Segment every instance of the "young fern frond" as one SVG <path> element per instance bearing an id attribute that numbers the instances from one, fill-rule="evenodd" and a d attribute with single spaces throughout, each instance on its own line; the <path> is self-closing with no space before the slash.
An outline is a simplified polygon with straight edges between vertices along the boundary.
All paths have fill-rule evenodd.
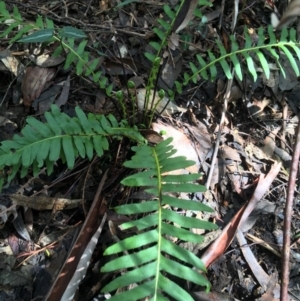
<path id="1" fill-rule="evenodd" d="M 41 167 L 46 166 L 48 175 L 52 173 L 54 164 L 58 159 L 62 159 L 70 169 L 74 167 L 75 159 L 79 156 L 91 160 L 95 153 L 101 157 L 109 147 L 108 137 L 127 137 L 141 143 L 145 143 L 145 139 L 142 137 L 137 128 L 129 127 L 126 121 L 118 122 L 113 115 L 106 116 L 89 113 L 87 117 L 84 112 L 78 107 L 75 108 L 77 116 L 72 118 L 61 112 L 56 105 L 51 105 L 51 112 L 46 112 L 45 117 L 48 123 L 43 123 L 33 117 L 28 117 L 26 121 L 27 125 L 22 130 L 20 135 L 14 135 L 13 140 L 1 141 L 0 152 L 0 170 L 6 166 L 11 167 L 11 172 L 7 180 L 12 180 L 21 168 L 21 177 L 26 176 L 30 167 L 32 167 L 34 176 L 36 177 Z"/>
<path id="2" fill-rule="evenodd" d="M 269 78 L 270 72 L 269 62 L 273 59 L 279 68 L 285 78 L 285 72 L 279 60 L 281 55 L 285 54 L 296 75 L 299 76 L 299 67 L 295 61 L 300 59 L 300 44 L 296 37 L 296 30 L 292 28 L 288 30 L 289 29 L 284 28 L 281 33 L 280 39 L 278 41 L 271 26 L 268 26 L 268 35 L 269 41 L 265 43 L 265 35 L 263 27 L 258 29 L 258 40 L 255 46 L 253 45 L 253 41 L 248 33 L 248 29 L 244 27 L 244 35 L 245 43 L 243 49 L 240 49 L 240 47 L 233 36 L 230 37 L 231 43 L 231 50 L 228 54 L 223 46 L 218 40 L 216 42 L 220 52 L 220 55 L 217 59 L 212 52 L 208 51 L 209 60 L 205 61 L 200 54 L 196 54 L 197 65 L 192 62 L 189 63 L 192 73 L 184 73 L 184 83 L 177 82 L 175 83 L 178 91 L 182 91 L 182 86 L 186 85 L 190 82 L 196 83 L 201 78 L 208 80 L 214 80 L 217 75 L 216 65 L 219 63 L 228 79 L 232 77 L 228 61 L 232 63 L 237 76 L 241 81 L 243 78 L 243 74 L 241 66 L 242 62 L 245 61 L 248 71 L 252 76 L 254 81 L 256 81 L 258 76 L 257 67 L 261 67 L 265 74 L 266 78 Z M 295 54 L 297 58 L 295 59 Z"/>
<path id="3" fill-rule="evenodd" d="M 153 300 L 167 300 L 166 294 L 177 300 L 188 301 L 194 299 L 183 289 L 170 279 L 174 276 L 204 286 L 209 290 L 210 285 L 208 281 L 199 271 L 205 272 L 205 267 L 199 258 L 191 252 L 180 247 L 165 236 L 169 236 L 196 243 L 202 242 L 203 238 L 188 229 L 195 228 L 211 230 L 217 228 L 216 224 L 185 216 L 169 208 L 174 207 L 188 210 L 212 212 L 212 209 L 196 201 L 180 199 L 170 194 L 182 192 L 192 193 L 207 190 L 202 185 L 191 183 L 199 178 L 199 174 L 169 175 L 165 173 L 193 165 L 194 161 L 190 161 L 183 157 L 173 157 L 175 150 L 171 145 L 172 137 L 153 147 L 146 145 L 135 146 L 131 149 L 136 152 L 131 160 L 124 163 L 126 167 L 135 169 L 142 168 L 146 171 L 139 172 L 124 179 L 121 184 L 134 187 L 149 187 L 144 190 L 153 196 L 151 200 L 144 202 L 122 205 L 115 208 L 116 212 L 120 214 L 133 215 L 141 214 L 145 216 L 136 220 L 122 224 L 123 229 L 135 227 L 139 233 L 114 244 L 107 249 L 104 254 L 109 255 L 121 253 L 119 257 L 107 263 L 101 270 L 107 272 L 122 270 L 122 274 L 103 288 L 102 292 L 110 292 L 122 287 L 135 284 L 135 288 L 113 296 L 110 300 L 115 301 L 132 301 L 151 296 Z"/>

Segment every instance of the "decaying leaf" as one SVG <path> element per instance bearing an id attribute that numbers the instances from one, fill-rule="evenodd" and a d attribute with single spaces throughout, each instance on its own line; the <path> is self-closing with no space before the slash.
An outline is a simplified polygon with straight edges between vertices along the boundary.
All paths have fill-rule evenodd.
<path id="1" fill-rule="evenodd" d="M 183 5 L 179 13 L 176 18 L 175 23 L 174 21 L 173 31 L 177 33 L 181 30 L 185 28 L 191 20 L 193 16 L 194 11 L 198 3 L 198 0 L 185 0 Z"/>
<path id="2" fill-rule="evenodd" d="M 187 109 L 183 108 L 182 108 L 178 106 L 167 98 L 167 97 L 160 99 L 157 92 L 156 91 L 153 106 L 154 108 L 156 105 L 156 111 L 160 113 L 164 108 L 167 104 L 167 106 L 165 109 L 161 114 L 161 116 L 168 116 L 177 112 L 183 112 L 183 113 L 187 111 Z M 140 110 L 143 110 L 146 96 L 146 89 L 139 89 L 137 92 L 137 96 L 138 106 Z M 153 97 L 153 91 L 151 91 L 150 100 L 148 104 L 148 110 L 151 110 L 152 101 Z"/>
<path id="3" fill-rule="evenodd" d="M 283 27 L 287 26 L 292 22 L 298 17 L 300 16 L 300 0 L 293 0 L 295 1 L 290 1 L 290 3 L 287 9 L 282 16 L 278 23 L 277 24 L 276 18 L 273 13 L 272 18 L 273 26 L 278 30 L 282 29 Z"/>
<path id="4" fill-rule="evenodd" d="M 26 69 L 26 73 L 24 77 L 23 76 L 22 87 L 24 105 L 29 107 L 30 106 L 31 106 L 32 101 L 39 97 L 48 82 L 54 77 L 56 70 L 55 68 L 44 68 L 37 66 L 33 67 L 29 67 Z"/>

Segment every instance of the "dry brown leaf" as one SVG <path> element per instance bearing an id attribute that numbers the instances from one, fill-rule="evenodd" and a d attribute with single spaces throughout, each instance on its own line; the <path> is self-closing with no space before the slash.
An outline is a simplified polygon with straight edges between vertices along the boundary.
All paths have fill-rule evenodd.
<path id="1" fill-rule="evenodd" d="M 156 111 L 160 113 L 161 112 L 161 117 L 162 116 L 169 116 L 177 112 L 185 112 L 188 110 L 180 107 L 175 104 L 175 103 L 171 101 L 166 97 L 160 99 L 158 95 L 157 91 L 155 94 L 153 105 L 154 108 L 156 105 Z M 140 110 L 143 110 L 146 96 L 146 89 L 139 89 L 137 92 L 137 96 L 138 106 Z M 148 105 L 148 110 L 151 110 L 151 106 L 153 97 L 153 91 L 151 91 L 150 99 Z M 167 107 L 164 109 L 164 108 L 167 104 Z M 160 111 L 164 110 L 163 109 L 165 110 L 162 112 Z"/>
<path id="2" fill-rule="evenodd" d="M 189 23 L 193 17 L 194 13 L 195 8 L 196 9 L 198 2 L 198 0 L 185 0 L 183 5 L 176 18 L 174 22 L 173 29 L 173 31 L 177 33 L 181 30 L 185 28 Z"/>
<path id="3" fill-rule="evenodd" d="M 223 230 L 221 234 L 209 247 L 202 256 L 201 259 L 205 266 L 207 267 L 209 266 L 222 255 L 229 246 L 232 241 L 239 226 L 243 224 L 255 207 L 257 203 L 263 196 L 269 188 L 272 182 L 277 175 L 280 169 L 281 164 L 276 162 L 272 166 L 270 171 L 266 176 L 261 174 L 256 188 L 249 202 L 244 205 L 236 214 L 233 218 L 226 226 Z"/>
<path id="4" fill-rule="evenodd" d="M 24 77 L 23 76 L 22 87 L 24 105 L 29 107 L 32 103 L 32 101 L 39 97 L 48 82 L 54 77 L 56 70 L 55 68 L 44 68 L 37 66 L 33 67 L 29 67 L 26 69 L 26 73 Z"/>
<path id="5" fill-rule="evenodd" d="M 295 0 L 291 1 L 287 9 L 283 14 L 278 24 L 273 24 L 274 27 L 278 30 L 282 29 L 284 26 L 288 26 L 289 24 L 295 20 L 295 18 L 300 16 L 300 0 Z"/>

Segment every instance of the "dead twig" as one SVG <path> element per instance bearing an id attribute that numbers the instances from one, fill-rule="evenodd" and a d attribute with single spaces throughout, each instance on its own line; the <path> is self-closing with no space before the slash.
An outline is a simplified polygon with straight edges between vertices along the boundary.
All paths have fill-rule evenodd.
<path id="1" fill-rule="evenodd" d="M 286 202 L 285 213 L 283 234 L 284 238 L 283 247 L 283 254 L 281 284 L 281 292 L 280 301 L 288 301 L 288 295 L 289 273 L 290 247 L 291 220 L 294 195 L 295 186 L 298 170 L 299 161 L 300 155 L 300 122 L 298 121 L 298 126 L 296 139 L 293 152 L 291 168 L 288 184 L 288 189 Z M 300 113 L 298 113 L 298 120 L 300 119 Z"/>
<path id="2" fill-rule="evenodd" d="M 222 114 L 219 126 L 219 129 L 215 145 L 214 152 L 212 158 L 211 165 L 207 180 L 205 185 L 207 189 L 209 189 L 213 173 L 214 167 L 216 163 L 216 160 L 219 148 L 221 138 L 222 130 L 224 126 L 225 116 L 227 109 L 228 105 L 228 101 L 230 98 L 231 89 L 233 81 L 234 75 L 234 69 L 232 72 L 232 78 L 228 81 L 226 91 L 224 98 L 224 101 Z"/>

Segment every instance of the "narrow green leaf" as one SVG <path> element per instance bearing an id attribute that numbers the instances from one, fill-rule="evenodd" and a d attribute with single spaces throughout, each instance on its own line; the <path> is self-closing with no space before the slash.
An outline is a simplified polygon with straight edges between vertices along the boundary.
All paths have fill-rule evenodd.
<path id="1" fill-rule="evenodd" d="M 0 15 L 1 15 L 8 18 L 10 17 L 10 13 L 9 12 L 6 8 L 6 5 L 4 1 L 0 1 Z"/>
<path id="2" fill-rule="evenodd" d="M 58 47 L 56 47 L 56 48 L 52 54 L 52 57 L 56 58 L 56 57 L 60 56 L 63 50 L 63 49 L 62 45 L 58 45 Z"/>
<path id="3" fill-rule="evenodd" d="M 158 206 L 159 206 L 157 201 L 146 201 L 148 202 L 143 202 L 131 204 L 122 205 L 120 206 L 114 207 L 114 210 L 119 214 L 128 215 L 132 214 L 136 214 L 150 212 L 158 210 Z"/>
<path id="4" fill-rule="evenodd" d="M 137 282 L 141 282 L 149 278 L 154 276 L 156 271 L 157 266 L 157 262 L 156 261 L 144 265 L 128 272 L 127 272 L 123 275 L 118 277 L 109 283 L 105 288 L 108 291 L 112 291 L 117 289 Z M 150 294 L 151 295 L 155 292 L 151 291 Z M 101 269 L 102 273 L 106 270 Z M 145 296 L 145 297 L 149 295 L 148 292 Z"/>
<path id="5" fill-rule="evenodd" d="M 36 161 L 37 159 L 38 163 L 38 164 L 41 169 L 42 165 L 43 167 L 44 161 L 48 156 L 50 150 L 51 144 L 51 140 L 49 139 L 47 140 L 45 140 L 40 143 L 39 142 L 40 149 L 37 155 Z"/>
<path id="6" fill-rule="evenodd" d="M 82 39 L 87 37 L 87 35 L 80 29 L 73 27 L 69 26 L 64 26 L 60 32 L 61 37 L 71 38 L 76 39 Z"/>
<path id="7" fill-rule="evenodd" d="M 121 229 L 129 229 L 135 227 L 140 231 L 143 230 L 148 229 L 148 228 L 157 226 L 159 222 L 158 219 L 158 214 L 155 213 L 155 214 L 148 215 L 144 217 L 137 220 L 132 221 L 124 223 L 121 225 Z M 157 205 L 158 207 L 158 204 Z"/>
<path id="8" fill-rule="evenodd" d="M 205 221 L 197 219 L 191 217 L 183 216 L 171 210 L 163 209 L 162 210 L 162 219 L 170 220 L 171 221 L 185 228 L 196 228 L 210 230 L 219 228 L 216 225 L 210 222 Z"/>
<path id="9" fill-rule="evenodd" d="M 54 31 L 53 29 L 41 29 L 17 41 L 17 42 L 24 43 L 41 43 L 49 40 L 53 37 Z"/>
<path id="10" fill-rule="evenodd" d="M 201 75 L 204 79 L 208 80 L 209 78 L 207 73 L 207 69 L 206 68 L 207 64 L 204 60 L 201 55 L 197 54 L 196 57 L 201 67 Z"/>
<path id="11" fill-rule="evenodd" d="M 72 63 L 77 61 L 77 59 L 76 54 L 72 51 L 73 52 L 69 52 L 66 59 L 64 67 L 64 69 L 68 69 L 71 65 Z"/>
<path id="12" fill-rule="evenodd" d="M 49 160 L 52 161 L 56 161 L 60 158 L 61 146 L 61 137 L 55 137 L 55 138 L 51 140 L 51 144 L 49 154 Z"/>
<path id="13" fill-rule="evenodd" d="M 273 27 L 270 25 L 268 27 L 268 34 L 269 40 L 270 38 L 269 44 L 276 44 L 277 42 L 276 36 L 275 36 Z"/>
<path id="14" fill-rule="evenodd" d="M 45 20 L 46 22 L 46 26 L 49 30 L 50 27 L 50 29 L 54 29 L 54 23 L 50 18 L 49 20 L 46 16 Z"/>
<path id="15" fill-rule="evenodd" d="M 83 68 L 86 64 L 85 60 L 81 57 L 81 59 L 79 59 L 76 65 L 76 73 L 77 75 L 81 75 L 83 72 Z"/>
<path id="16" fill-rule="evenodd" d="M 232 54 L 230 57 L 231 61 L 232 60 L 234 67 L 235 72 L 238 78 L 242 81 L 243 77 L 241 68 L 239 59 L 238 59 L 236 54 Z"/>
<path id="17" fill-rule="evenodd" d="M 90 63 L 89 61 L 87 68 L 86 66 L 85 76 L 89 76 L 90 75 L 95 71 L 98 66 L 100 62 L 100 58 L 95 58 L 97 59 L 93 59 Z"/>
<path id="18" fill-rule="evenodd" d="M 36 159 L 41 149 L 40 147 L 40 143 L 33 143 L 31 146 L 31 151 L 30 149 L 31 155 L 31 157 L 34 163 L 34 160 L 37 164 L 38 163 Z"/>
<path id="19" fill-rule="evenodd" d="M 162 225 L 161 231 L 162 234 L 178 238 L 181 240 L 199 244 L 203 242 L 203 237 L 183 228 L 176 227 L 170 224 L 164 223 Z"/>
<path id="20" fill-rule="evenodd" d="M 212 80 L 216 79 L 217 75 L 217 71 L 216 66 L 215 64 L 210 64 L 209 69 L 210 69 L 211 79 Z M 208 51 L 209 59 L 210 57 L 210 62 L 212 62 L 216 60 L 216 58 L 214 54 L 210 51 Z"/>
<path id="21" fill-rule="evenodd" d="M 156 33 L 157 36 L 163 41 L 165 40 L 166 36 L 166 35 L 163 31 L 158 28 L 154 27 L 156 28 L 153 28 L 153 32 Z"/>
<path id="22" fill-rule="evenodd" d="M 10 153 L 11 149 L 16 150 L 22 147 L 22 145 L 15 141 L 9 140 L 5 140 L 1 142 L 1 149 L 3 148 L 7 149 Z"/>
<path id="23" fill-rule="evenodd" d="M 27 125 L 28 124 L 37 131 L 45 138 L 47 138 L 51 136 L 52 134 L 51 130 L 43 123 L 36 119 L 37 118 L 32 117 L 28 117 L 26 120 Z"/>
<path id="24" fill-rule="evenodd" d="M 48 157 L 45 161 L 46 168 L 47 170 L 47 174 L 48 176 L 52 174 L 53 172 L 54 162 L 49 160 Z"/>
<path id="25" fill-rule="evenodd" d="M 279 61 L 279 56 L 276 52 L 275 50 L 270 47 L 267 48 L 267 49 L 276 60 L 276 62 L 279 67 L 281 72 L 285 79 L 286 75 L 284 69 L 281 65 Z"/>
<path id="26" fill-rule="evenodd" d="M 162 19 L 158 19 L 157 21 L 166 31 L 169 30 L 170 26 L 170 24 L 164 20 Z"/>
<path id="27" fill-rule="evenodd" d="M 124 185 L 133 187 L 150 186 L 155 186 L 159 184 L 157 178 L 153 178 L 153 177 L 156 173 L 156 171 L 154 170 L 150 170 L 134 174 L 127 177 L 123 180 L 120 182 Z"/>
<path id="28" fill-rule="evenodd" d="M 74 167 L 75 161 L 75 156 L 74 149 L 72 141 L 72 138 L 69 136 L 64 136 L 62 139 L 62 145 L 63 149 L 66 159 L 68 168 L 71 169 Z"/>
<path id="29" fill-rule="evenodd" d="M 28 32 L 34 28 L 34 26 L 32 25 L 28 25 L 20 29 L 16 35 L 11 39 L 10 39 L 9 43 L 11 44 L 13 43 L 22 37 L 23 35 L 24 34 Z"/>
<path id="30" fill-rule="evenodd" d="M 294 43 L 290 43 L 289 46 L 293 49 L 296 54 L 298 58 L 299 61 L 300 59 L 300 50 Z"/>
<path id="31" fill-rule="evenodd" d="M 206 268 L 202 261 L 200 260 L 198 256 L 197 256 L 191 252 L 181 247 L 174 243 L 173 243 L 169 240 L 162 237 L 161 240 L 162 251 L 180 260 L 189 264 L 197 269 L 202 270 L 200 271 L 206 272 Z"/>
<path id="32" fill-rule="evenodd" d="M 103 153 L 102 141 L 103 141 L 101 136 L 96 136 L 96 135 L 92 137 L 93 141 L 94 148 L 96 152 L 99 157 L 102 157 Z"/>
<path id="33" fill-rule="evenodd" d="M 180 157 L 169 158 L 166 162 L 160 162 L 164 165 L 161 168 L 161 173 L 162 173 L 174 170 L 183 169 L 187 167 L 192 166 L 196 163 L 195 162 L 190 160 L 186 160 L 186 158 L 182 156 L 178 156 Z"/>
<path id="34" fill-rule="evenodd" d="M 155 58 L 156 60 L 156 55 L 153 54 L 148 52 L 145 52 L 144 54 L 147 59 L 151 62 L 154 62 Z"/>
<path id="35" fill-rule="evenodd" d="M 34 142 L 35 142 L 43 138 L 41 134 L 40 134 L 30 126 L 28 125 L 21 130 L 21 132 L 23 135 L 24 139 L 28 139 L 26 140 L 31 143 Z"/>
<path id="36" fill-rule="evenodd" d="M 22 154 L 22 165 L 25 167 L 27 167 L 31 165 L 32 164 L 31 153 L 31 147 L 29 146 L 25 148 L 27 149 L 23 151 Z"/>
<path id="37" fill-rule="evenodd" d="M 79 120 L 82 127 L 87 134 L 92 134 L 93 132 L 90 123 L 87 118 L 85 114 L 81 109 L 80 107 L 76 106 L 75 109 L 76 114 Z"/>
<path id="38" fill-rule="evenodd" d="M 214 210 L 208 206 L 201 203 L 197 201 L 188 201 L 186 200 L 173 197 L 166 194 L 165 193 L 162 197 L 162 205 L 166 205 L 167 204 L 173 207 L 189 210 L 198 211 L 210 212 L 214 212 Z"/>
<path id="39" fill-rule="evenodd" d="M 266 78 L 269 79 L 270 75 L 270 70 L 269 65 L 264 55 L 261 51 L 257 50 L 255 50 L 255 52 L 259 59 L 262 67 L 264 71 Z"/>
<path id="40" fill-rule="evenodd" d="M 86 156 L 86 151 L 84 143 L 83 144 L 84 138 L 81 136 L 74 136 L 74 143 L 77 149 L 79 154 L 82 157 L 80 158 L 85 158 Z"/>
<path id="41" fill-rule="evenodd" d="M 134 288 L 110 297 L 109 301 L 134 301 L 143 299 L 148 296 L 152 296 L 154 289 L 154 279 L 150 281 L 146 282 Z M 102 290 L 102 292 L 107 292 L 110 290 L 107 290 L 107 286 L 105 286 Z"/>
<path id="42" fill-rule="evenodd" d="M 38 28 L 43 29 L 44 29 L 44 25 L 42 17 L 39 15 L 38 15 L 35 23 Z"/>
<path id="43" fill-rule="evenodd" d="M 13 165 L 11 172 L 11 174 L 7 177 L 7 181 L 9 182 L 14 178 L 15 178 L 16 175 L 20 168 L 22 163 L 21 160 L 15 165 Z"/>
<path id="44" fill-rule="evenodd" d="M 14 153 L 13 154 L 11 161 L 11 164 L 14 165 L 18 165 L 19 162 L 21 157 L 22 153 L 23 152 L 19 151 Z"/>
<path id="45" fill-rule="evenodd" d="M 105 132 L 110 133 L 108 134 L 113 134 L 113 132 L 111 128 L 111 126 L 109 122 L 104 115 L 100 115 L 99 117 L 100 123 Z"/>
<path id="46" fill-rule="evenodd" d="M 38 162 L 35 160 L 34 159 L 32 167 L 33 171 L 33 176 L 36 177 L 37 177 L 40 171 L 40 169 L 38 165 Z"/>
<path id="47" fill-rule="evenodd" d="M 195 181 L 199 179 L 199 174 L 181 174 L 177 175 L 169 175 L 163 176 L 163 182 L 188 182 Z"/>
<path id="48" fill-rule="evenodd" d="M 175 14 L 172 10 L 169 5 L 164 5 L 163 7 L 164 11 L 168 17 L 172 20 L 175 18 Z"/>
<path id="49" fill-rule="evenodd" d="M 7 36 L 14 28 L 18 27 L 19 24 L 15 23 L 14 23 L 10 25 L 4 32 L 0 34 L 0 38 Z"/>
<path id="50" fill-rule="evenodd" d="M 110 272 L 115 271 L 121 269 L 131 268 L 132 267 L 139 266 L 147 262 L 157 259 L 158 249 L 158 247 L 159 246 L 155 245 L 151 247 L 131 254 L 122 256 L 106 263 L 101 269 L 104 272 Z"/>
<path id="51" fill-rule="evenodd" d="M 242 52 L 242 54 L 245 58 L 247 63 L 248 69 L 248 70 L 251 74 L 253 77 L 254 83 L 257 79 L 257 75 L 254 64 L 253 60 L 247 52 Z"/>
<path id="52" fill-rule="evenodd" d="M 230 67 L 226 60 L 223 58 L 222 60 L 221 58 L 219 62 L 222 67 L 223 70 L 227 78 L 227 79 L 231 79 L 232 77 L 231 70 L 230 72 Z"/>
<path id="53" fill-rule="evenodd" d="M 141 247 L 158 241 L 158 233 L 157 229 L 155 229 L 144 233 L 132 236 L 121 241 L 109 247 L 105 250 L 104 255 L 110 255 L 121 252 L 127 250 L 129 250 Z"/>
<path id="54" fill-rule="evenodd" d="M 193 62 L 189 62 L 189 64 L 193 74 L 191 78 L 194 83 L 197 83 L 197 76 L 196 76 L 198 72 L 198 70 L 194 63 Z"/>
<path id="55" fill-rule="evenodd" d="M 102 74 L 102 72 L 101 71 L 97 71 L 97 72 L 93 74 L 93 80 L 94 82 L 98 82 Z"/>
<path id="56" fill-rule="evenodd" d="M 149 43 L 156 51 L 159 51 L 161 47 L 161 44 L 160 44 L 156 42 L 153 41 Z"/>
<path id="57" fill-rule="evenodd" d="M 84 51 L 85 48 L 88 42 L 88 40 L 83 40 L 79 45 L 77 49 L 76 50 L 76 54 L 80 57 L 83 55 Z"/>
<path id="58" fill-rule="evenodd" d="M 118 121 L 117 120 L 113 114 L 109 114 L 107 117 L 110 123 L 111 123 L 111 127 L 113 127 L 117 128 L 119 125 Z"/>
<path id="59" fill-rule="evenodd" d="M 165 277 L 160 273 L 159 275 L 159 279 L 157 282 L 160 290 L 164 291 L 176 300 L 179 301 L 194 301 L 194 299 L 181 287 L 174 282 L 169 279 Z M 180 274 L 176 275 L 179 276 L 180 276 Z"/>
<path id="60" fill-rule="evenodd" d="M 48 112 L 47 111 L 44 115 L 47 121 L 49 126 L 54 133 L 54 134 L 58 136 L 59 135 L 61 135 L 61 129 L 54 118 L 52 113 Z"/>
<path id="61" fill-rule="evenodd" d="M 197 284 L 203 286 L 207 286 L 205 287 L 210 288 L 210 284 L 206 278 L 201 274 L 195 270 L 193 270 L 193 269 L 180 264 L 180 263 L 176 262 L 164 257 L 161 257 L 161 263 L 160 267 L 165 271 L 172 275 L 177 276 L 188 281 L 190 281 Z"/>
<path id="62" fill-rule="evenodd" d="M 84 139 L 85 146 L 86 152 L 86 154 L 89 160 L 91 161 L 92 159 L 94 154 L 94 150 L 93 145 L 91 141 L 90 137 L 85 136 Z"/>
<path id="63" fill-rule="evenodd" d="M 22 178 L 24 178 L 28 173 L 29 166 L 22 166 L 20 174 L 21 179 Z"/>
<path id="64" fill-rule="evenodd" d="M 22 17 L 17 6 L 14 6 L 13 9 L 13 15 L 14 19 L 19 20 L 17 21 L 22 21 Z"/>
<path id="65" fill-rule="evenodd" d="M 285 43 L 286 41 L 287 43 L 288 34 L 289 36 L 288 31 L 288 30 L 285 26 L 281 31 L 280 41 Z"/>
<path id="66" fill-rule="evenodd" d="M 296 62 L 295 59 L 292 54 L 289 50 L 289 49 L 284 46 L 279 44 L 279 47 L 283 50 L 287 57 L 297 77 L 298 75 L 299 77 L 299 70 Z"/>
<path id="67" fill-rule="evenodd" d="M 263 45 L 264 45 L 265 38 L 264 29 L 265 28 L 261 27 L 258 29 L 258 36 L 257 47 L 259 47 Z"/>

